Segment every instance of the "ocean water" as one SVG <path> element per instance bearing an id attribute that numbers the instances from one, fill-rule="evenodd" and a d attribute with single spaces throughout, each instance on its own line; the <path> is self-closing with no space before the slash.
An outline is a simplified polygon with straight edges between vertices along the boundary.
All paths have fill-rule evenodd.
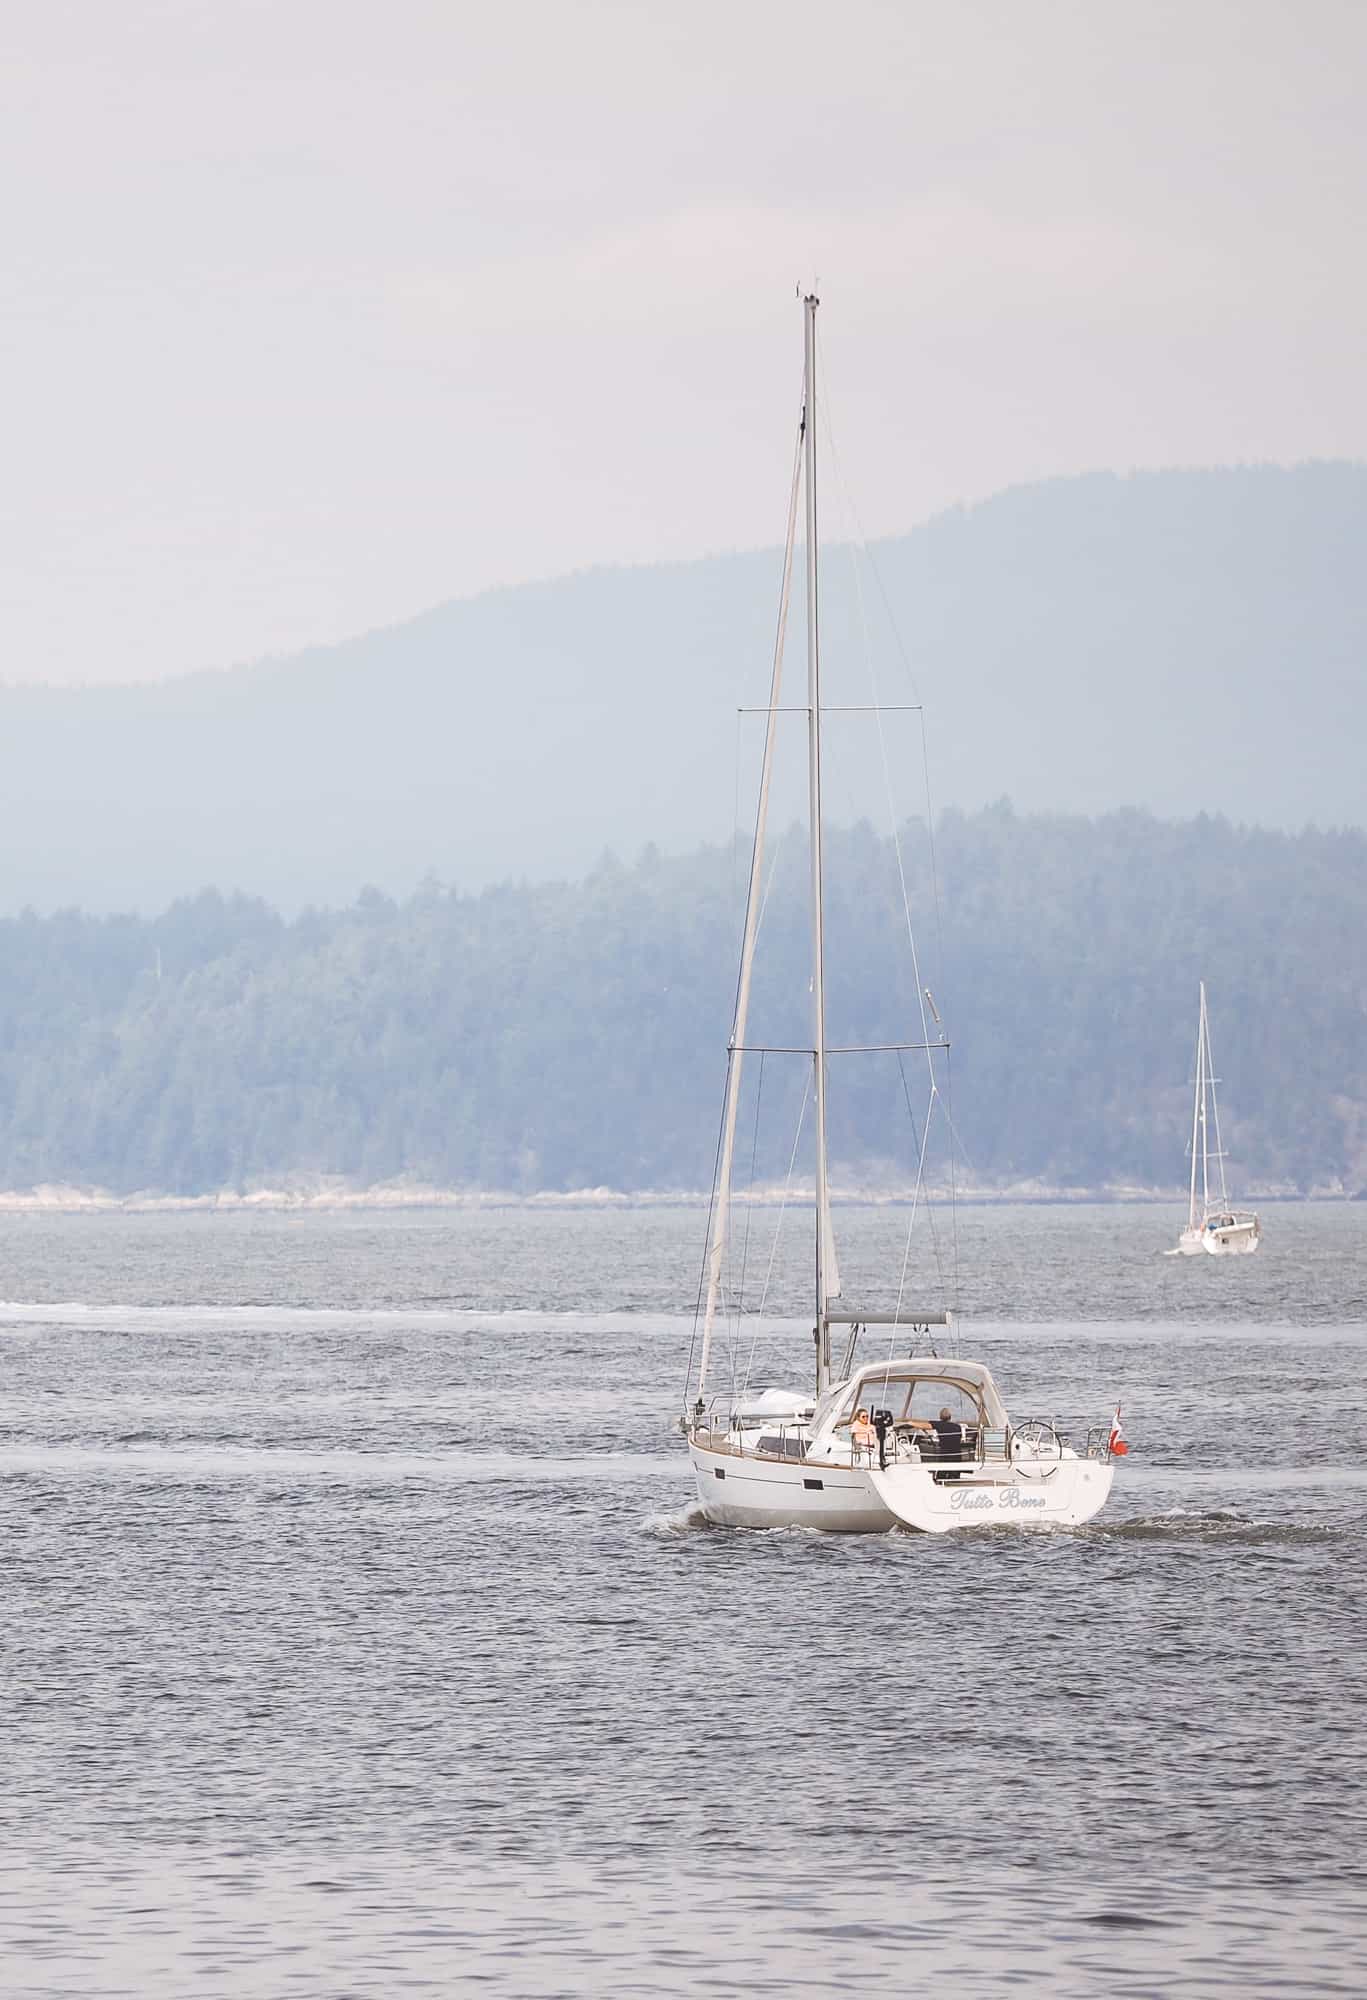
<path id="1" fill-rule="evenodd" d="M 18 1995 L 753 1994 L 901 1993 L 944 1983 L 973 1994 L 1143 1995 L 1346 1994 L 1367 1990 L 1365 1630 L 1367 1206 L 1270 1208 L 1254 1259 L 1168 1259 L 1181 1217 L 1156 1208 L 966 1209 L 913 1239 L 907 1294 L 958 1298 L 960 1349 L 987 1358 L 1014 1414 L 1101 1423 L 1120 1400 L 1132 1449 L 1107 1512 L 1082 1531 L 983 1529 L 937 1539 L 716 1531 L 699 1522 L 677 1427 L 704 1224 L 696 1210 L 0 1217 L 1 1987 Z M 806 1381 L 804 1217 L 754 1216 L 746 1254 L 769 1279 L 764 1318 L 722 1342 L 721 1367 L 758 1383 Z M 868 1297 L 903 1265 L 905 1210 L 839 1214 L 846 1294 Z"/>

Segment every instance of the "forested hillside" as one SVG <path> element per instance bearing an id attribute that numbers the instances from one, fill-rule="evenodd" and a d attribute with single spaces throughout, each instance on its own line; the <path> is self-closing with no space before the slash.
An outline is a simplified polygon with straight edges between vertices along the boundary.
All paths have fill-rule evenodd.
<path id="1" fill-rule="evenodd" d="M 67 1183 L 191 1193 L 338 1174 L 361 1186 L 407 1176 L 437 1185 L 507 1189 L 698 1188 L 710 1179 L 732 993 L 742 871 L 730 850 L 705 849 L 677 859 L 648 852 L 629 868 L 605 859 L 584 881 L 459 893 L 430 884 L 401 904 L 369 890 L 350 908 L 283 918 L 263 903 L 206 892 L 153 919 L 30 914 L 0 923 L 0 1187 Z M 952 1041 L 954 1112 L 970 1180 L 1172 1185 L 1183 1178 L 1198 977 L 1208 980 L 1231 1166 L 1241 1185 L 1360 1188 L 1367 1180 L 1367 835 L 1241 830 L 1217 820 L 1163 822 L 1133 811 L 1098 818 L 1020 817 L 1005 806 L 942 818 L 935 841 L 943 921 L 936 927 L 925 827 L 905 830 L 906 869 L 928 982 Z M 891 844 L 858 827 L 829 841 L 832 1038 L 882 1042 L 920 1037 L 914 983 L 897 940 L 902 904 Z M 783 842 L 766 914 L 752 1034 L 778 1042 L 807 1038 L 807 995 L 803 841 Z M 869 1063 L 833 1092 L 832 1151 L 846 1180 L 895 1178 L 907 1155 L 904 1094 L 896 1071 Z M 787 1141 L 756 1155 L 757 1172 L 782 1172 Z"/>
<path id="2" fill-rule="evenodd" d="M 675 853 L 730 838 L 737 798 L 737 707 L 766 698 L 780 571 L 778 549 L 655 568 L 596 571 L 452 603 L 347 644 L 148 687 L 0 687 L 0 913 L 63 907 L 151 912 L 205 884 L 262 895 L 283 909 L 350 898 L 365 881 L 407 896 L 430 868 L 469 890 L 509 875 L 582 875 L 605 847 L 632 854 L 648 839 Z M 871 560 L 853 564 L 832 497 L 821 579 L 828 702 L 869 703 L 924 701 L 936 805 L 975 810 L 1005 794 L 1024 809 L 1094 813 L 1127 804 L 1181 817 L 1201 808 L 1280 828 L 1362 822 L 1361 746 L 1367 733 L 1367 466 L 1314 464 L 1062 479 L 1012 491 L 875 545 Z M 828 823 L 857 816 L 849 802 L 883 795 L 878 752 L 851 720 L 832 721 L 832 749 L 849 775 L 849 794 L 827 798 Z M 779 454 L 774 520 L 778 534 L 788 468 Z M 896 797 L 899 814 L 924 808 L 917 788 Z M 8 660 L 6 678 L 23 681 L 24 661 Z"/>

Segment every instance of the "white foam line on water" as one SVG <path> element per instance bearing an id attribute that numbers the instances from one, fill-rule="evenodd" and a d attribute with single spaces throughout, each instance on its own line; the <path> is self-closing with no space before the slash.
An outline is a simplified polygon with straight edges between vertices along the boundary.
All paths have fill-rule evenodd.
<path id="1" fill-rule="evenodd" d="M 433 1321 L 590 1318 L 594 1315 L 575 1315 L 484 1312 L 455 1305 L 396 1307 L 391 1306 L 301 1305 L 234 1303 L 140 1305 L 132 1303 L 73 1301 L 51 1302 L 0 1300 L 0 1320 L 16 1323 L 79 1324 L 93 1320 L 105 1324 L 156 1324 L 169 1321 L 179 1324 L 204 1325 L 281 1322 L 327 1323 L 336 1322 L 429 1323 Z"/>
<path id="2" fill-rule="evenodd" d="M 686 1335 L 692 1316 L 685 1313 L 608 1311 L 588 1312 L 533 1308 L 498 1312 L 456 1305 L 399 1307 L 309 1306 L 236 1304 L 145 1305 L 72 1301 L 52 1303 L 0 1300 L 0 1329 L 30 1326 L 85 1327 L 114 1332 L 169 1328 L 181 1333 L 218 1332 L 239 1327 L 259 1330 L 288 1329 L 359 1332 L 408 1328 L 426 1331 L 507 1330 L 633 1332 L 652 1327 Z M 772 1322 L 774 1332 L 803 1332 L 801 1322 Z"/>
<path id="3" fill-rule="evenodd" d="M 429 1331 L 583 1331 L 601 1334 L 656 1332 L 684 1337 L 692 1324 L 692 1311 L 642 1306 L 638 1309 L 592 1311 L 534 1307 L 497 1311 L 459 1305 L 397 1306 L 216 1304 L 160 1304 L 18 1301 L 0 1300 L 0 1328 L 45 1325 L 125 1331 L 171 1327 L 182 1333 L 220 1331 L 234 1327 L 362 1331 L 408 1328 Z M 934 1343 L 949 1356 L 971 1354 L 978 1343 L 1042 1343 L 1052 1340 L 1145 1344 L 1175 1337 L 1208 1342 L 1297 1340 L 1310 1343 L 1367 1335 L 1367 1319 L 1310 1324 L 1237 1320 L 1194 1323 L 1179 1319 L 1046 1321 L 959 1320 L 954 1340 Z M 766 1316 L 744 1324 L 744 1339 L 810 1340 L 810 1322 L 804 1317 Z"/>
<path id="4" fill-rule="evenodd" d="M 384 1483 L 414 1479 L 456 1483 L 501 1482 L 538 1483 L 668 1476 L 679 1477 L 681 1460 L 633 1452 L 579 1457 L 545 1457 L 457 1452 L 434 1454 L 217 1447 L 205 1449 L 140 1445 L 132 1446 L 24 1446 L 0 1448 L 0 1475 L 110 1473 L 141 1480 L 198 1480 L 225 1477 L 274 1481 L 285 1479 L 345 1480 L 349 1483 Z"/>
<path id="5" fill-rule="evenodd" d="M 629 1452 L 558 1457 L 454 1450 L 434 1453 L 297 1449 L 248 1446 L 83 1445 L 66 1443 L 58 1445 L 19 1444 L 0 1447 L 0 1475 L 112 1475 L 146 1481 L 228 1478 L 273 1482 L 284 1479 L 335 1480 L 356 1483 L 426 1480 L 441 1483 L 551 1483 L 648 1477 L 677 1479 L 687 1468 L 679 1457 Z M 1121 1471 L 1121 1488 L 1175 1489 L 1189 1496 L 1218 1491 L 1286 1491 L 1367 1487 L 1367 1466 L 1329 1465 L 1198 1468 L 1127 1465 Z"/>

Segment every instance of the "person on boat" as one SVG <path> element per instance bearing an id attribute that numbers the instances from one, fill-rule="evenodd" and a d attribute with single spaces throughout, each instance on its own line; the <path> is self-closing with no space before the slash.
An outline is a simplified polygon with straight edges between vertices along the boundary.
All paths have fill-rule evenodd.
<path id="1" fill-rule="evenodd" d="M 964 1432 L 962 1424 L 955 1419 L 950 1408 L 946 1406 L 940 1409 L 938 1418 L 932 1421 L 931 1427 L 935 1435 L 939 1456 L 943 1458 L 960 1458 L 964 1442 Z"/>
<path id="2" fill-rule="evenodd" d="M 857 1409 L 853 1418 L 850 1422 L 851 1440 L 856 1456 L 861 1449 L 871 1451 L 876 1441 L 877 1435 L 874 1425 L 870 1420 L 867 1408 L 861 1406 Z"/>

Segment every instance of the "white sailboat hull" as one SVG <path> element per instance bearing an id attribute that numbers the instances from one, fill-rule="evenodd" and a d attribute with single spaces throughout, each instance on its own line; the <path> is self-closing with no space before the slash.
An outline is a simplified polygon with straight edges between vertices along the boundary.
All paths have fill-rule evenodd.
<path id="1" fill-rule="evenodd" d="M 1258 1249 L 1260 1238 L 1259 1224 L 1255 1221 L 1206 1232 L 1205 1251 L 1209 1255 L 1250 1254 Z"/>
<path id="2" fill-rule="evenodd" d="M 766 1529 L 800 1527 L 843 1533 L 887 1532 L 896 1520 L 869 1483 L 868 1472 L 855 1466 L 790 1460 L 777 1461 L 730 1451 L 715 1451 L 692 1439 L 690 1450 L 700 1504 L 708 1519 L 718 1525 Z"/>
<path id="3" fill-rule="evenodd" d="M 730 1527 L 797 1528 L 846 1533 L 883 1533 L 899 1525 L 935 1535 L 969 1526 L 1041 1524 L 1073 1527 L 1093 1517 L 1105 1503 L 1112 1487 L 1113 1467 L 1107 1460 L 1066 1455 L 1045 1465 L 966 1465 L 956 1478 L 937 1477 L 927 1465 L 892 1463 L 884 1470 L 812 1460 L 776 1460 L 710 1448 L 694 1439 L 689 1444 L 700 1504 L 709 1521 Z"/>
<path id="4" fill-rule="evenodd" d="M 1252 1216 L 1224 1226 L 1185 1229 L 1179 1238 L 1178 1251 L 1184 1255 L 1208 1254 L 1213 1255 L 1252 1254 L 1259 1246 L 1261 1232 L 1258 1219 Z"/>

